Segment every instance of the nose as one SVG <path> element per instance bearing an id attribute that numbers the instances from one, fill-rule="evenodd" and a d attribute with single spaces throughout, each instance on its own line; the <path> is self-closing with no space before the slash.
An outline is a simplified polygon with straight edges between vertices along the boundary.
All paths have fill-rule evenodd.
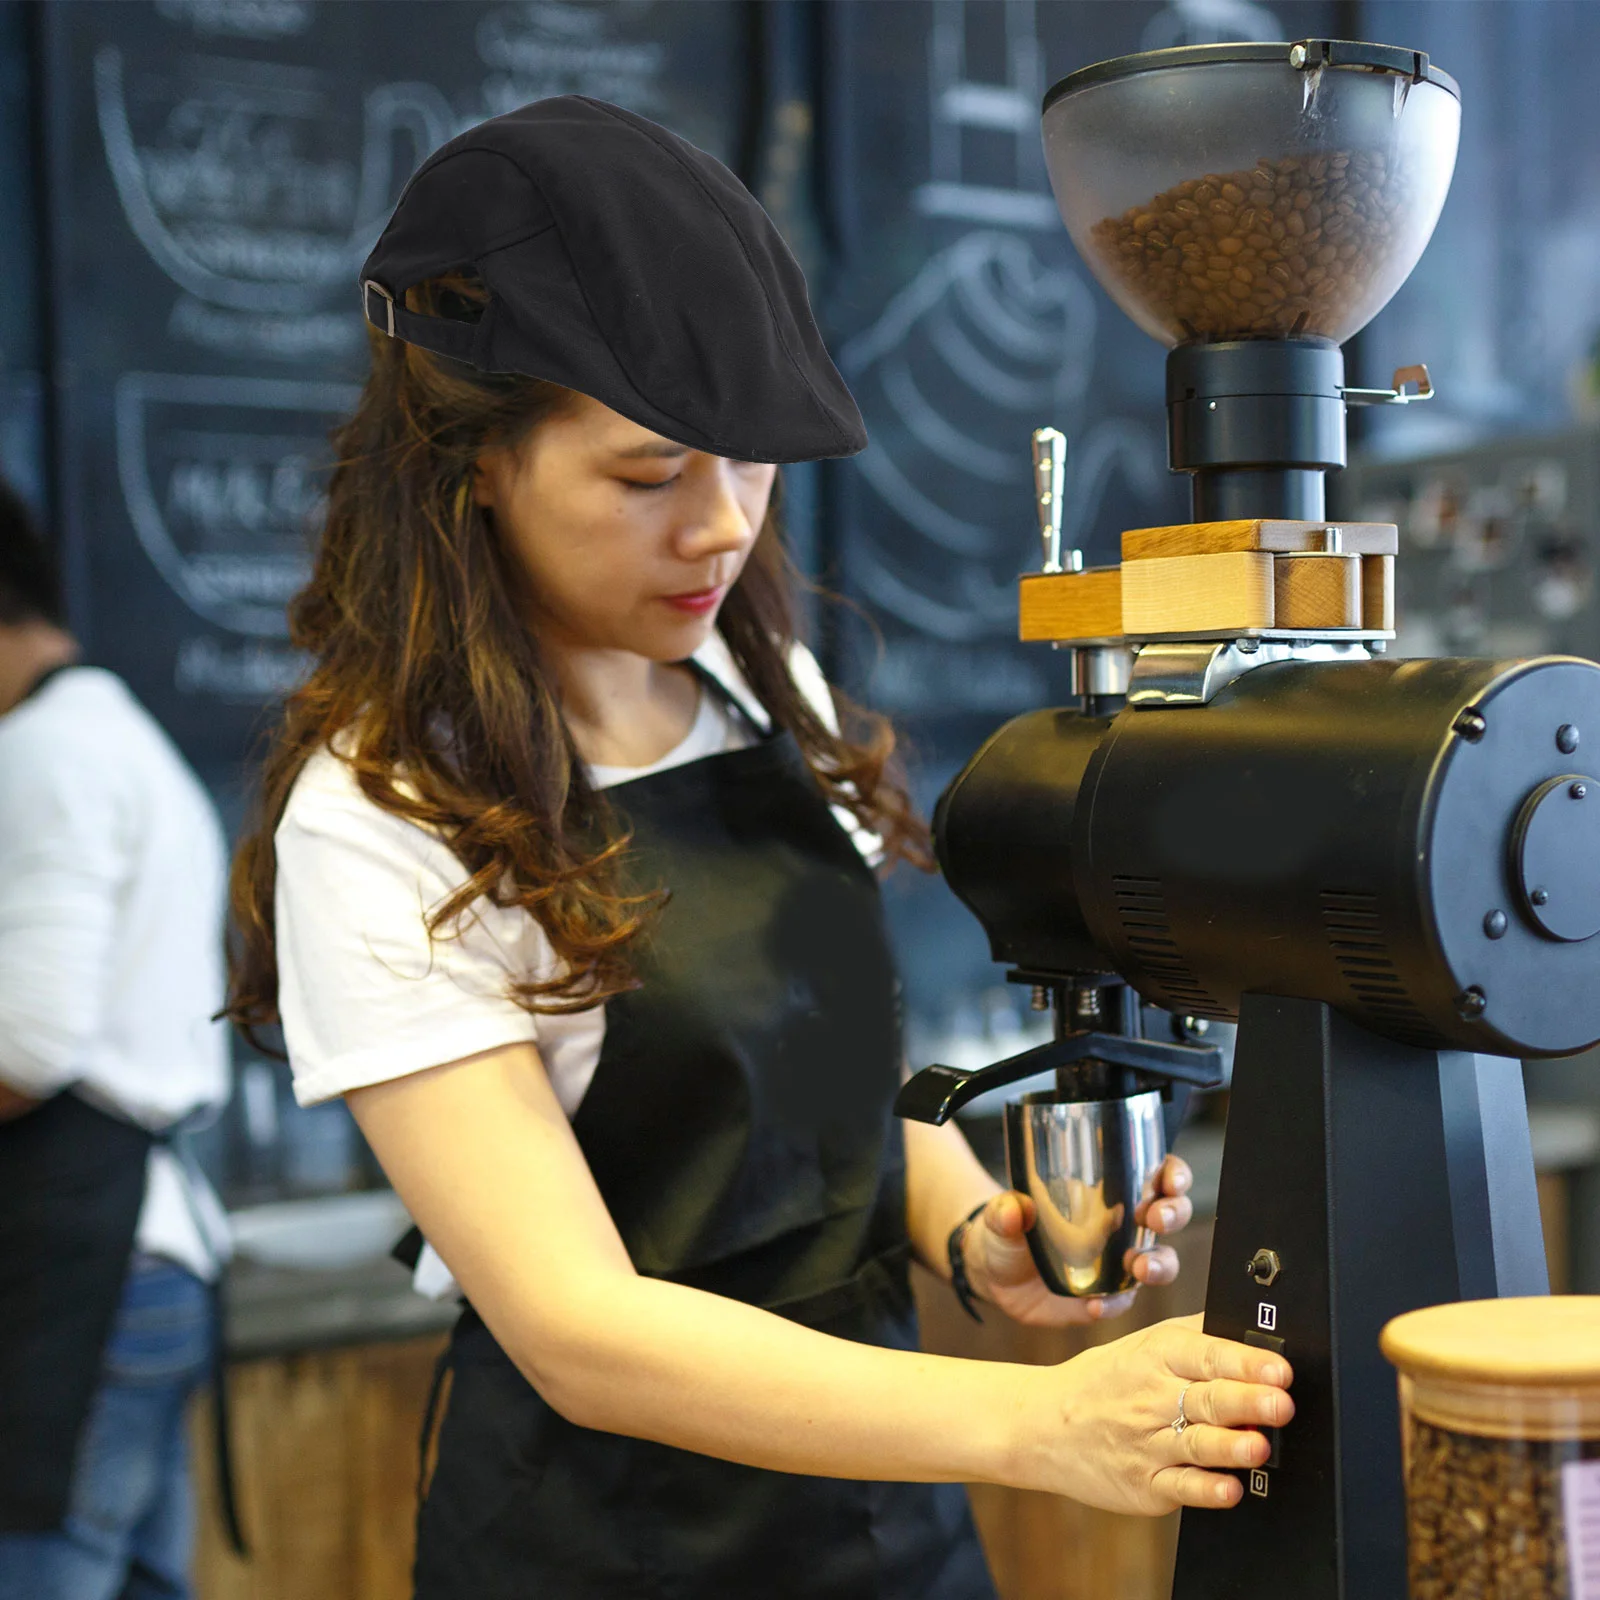
<path id="1" fill-rule="evenodd" d="M 680 528 L 676 542 L 679 559 L 693 561 L 728 553 L 740 553 L 754 542 L 760 530 L 760 522 L 751 523 L 752 514 L 765 509 L 765 497 L 760 507 L 747 506 L 748 491 L 741 497 L 740 486 L 730 463 L 712 457 L 705 472 L 703 493 L 696 498 L 691 515 Z"/>

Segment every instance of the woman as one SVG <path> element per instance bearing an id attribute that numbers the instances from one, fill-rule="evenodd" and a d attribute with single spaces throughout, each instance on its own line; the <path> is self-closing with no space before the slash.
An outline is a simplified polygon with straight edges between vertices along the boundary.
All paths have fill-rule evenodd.
<path id="1" fill-rule="evenodd" d="M 249 1025 L 281 1017 L 301 1099 L 343 1094 L 397 1189 L 470 1302 L 453 1339 L 436 1465 L 420 1517 L 415 1592 L 423 1600 L 561 1595 L 975 1599 L 991 1592 L 958 1484 L 969 1479 L 1047 1489 L 1127 1512 L 1236 1503 L 1235 1470 L 1266 1459 L 1265 1427 L 1291 1415 L 1282 1359 L 1169 1323 L 1046 1370 L 918 1354 L 905 1279 L 909 1253 L 1021 1321 L 1055 1325 L 1101 1313 L 1048 1295 L 1025 1248 L 1022 1197 L 1001 1194 L 954 1129 L 903 1128 L 888 1114 L 900 1071 L 894 979 L 869 859 L 921 855 L 925 841 L 891 772 L 888 728 L 844 705 L 794 638 L 777 529 L 774 462 L 850 453 L 864 443 L 859 417 L 813 326 L 799 273 L 761 210 L 725 168 L 655 125 L 603 103 L 562 96 L 493 120 L 447 144 L 414 178 L 364 273 L 374 370 L 341 445 L 317 569 L 293 622 L 316 667 L 291 703 L 265 778 L 265 823 L 239 857 L 235 1017 Z M 1172 1162 L 1149 1220 L 1167 1230 L 1187 1220 L 1186 1169 Z M 1163 1247 L 1134 1264 L 1144 1282 L 1171 1277 L 1176 1261 Z"/>

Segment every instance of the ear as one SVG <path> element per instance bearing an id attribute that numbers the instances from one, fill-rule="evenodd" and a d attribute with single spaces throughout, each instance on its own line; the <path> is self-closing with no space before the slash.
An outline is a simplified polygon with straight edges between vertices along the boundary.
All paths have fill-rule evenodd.
<path id="1" fill-rule="evenodd" d="M 498 502 L 504 467 L 499 451 L 483 451 L 474 462 L 471 471 L 471 490 L 474 503 L 480 507 L 493 510 Z"/>

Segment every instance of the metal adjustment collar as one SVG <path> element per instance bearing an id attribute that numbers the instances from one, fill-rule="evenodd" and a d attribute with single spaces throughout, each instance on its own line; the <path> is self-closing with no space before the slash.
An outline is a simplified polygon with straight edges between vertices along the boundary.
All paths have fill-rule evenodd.
<path id="1" fill-rule="evenodd" d="M 375 279 L 365 279 L 362 284 L 363 310 L 366 318 L 372 325 L 381 329 L 391 338 L 396 337 L 395 318 L 395 303 L 393 295 Z M 385 313 L 382 318 L 373 316 L 372 295 L 378 296 L 384 303 Z"/>

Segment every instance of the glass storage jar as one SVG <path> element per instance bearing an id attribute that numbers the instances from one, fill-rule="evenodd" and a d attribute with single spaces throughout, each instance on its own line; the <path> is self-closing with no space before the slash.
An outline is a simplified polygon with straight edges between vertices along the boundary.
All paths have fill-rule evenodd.
<path id="1" fill-rule="evenodd" d="M 1407 1510 L 1410 1600 L 1600 1600 L 1600 1296 L 1561 1296 L 1466 1302 L 1418 1310 L 1391 1321 L 1382 1333 L 1382 1352 L 1398 1368 Z"/>

